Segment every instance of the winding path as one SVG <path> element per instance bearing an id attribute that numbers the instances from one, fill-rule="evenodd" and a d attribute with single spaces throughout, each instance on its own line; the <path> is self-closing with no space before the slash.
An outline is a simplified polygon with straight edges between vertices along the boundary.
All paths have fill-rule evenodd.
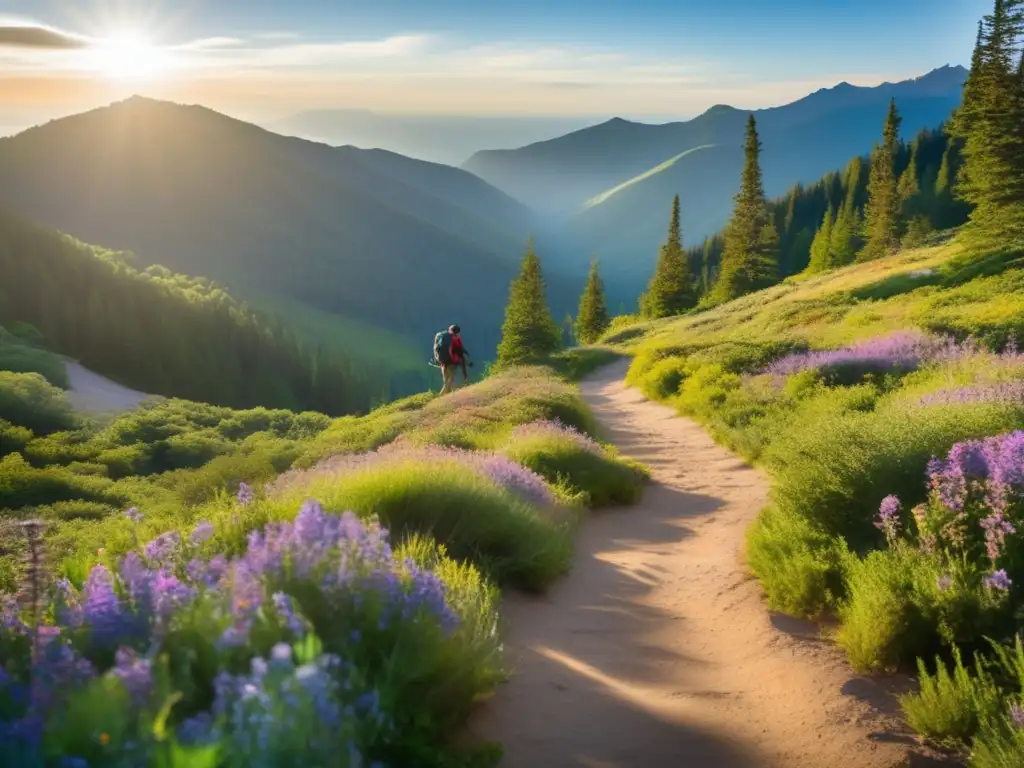
<path id="1" fill-rule="evenodd" d="M 720 447 L 695 424 L 621 384 L 626 366 L 618 363 L 596 373 L 581 385 L 585 398 L 620 451 L 648 464 L 655 480 L 637 507 L 595 513 L 578 534 L 576 562 L 570 574 L 541 597 L 509 596 L 505 606 L 513 676 L 480 711 L 470 728 L 475 736 L 500 740 L 505 748 L 504 768 L 673 768 L 677 766 L 781 766 L 796 768 L 875 768 L 932 763 L 909 755 L 911 740 L 898 726 L 894 691 L 853 674 L 838 651 L 821 640 L 816 626 L 766 612 L 759 587 L 740 562 L 745 530 L 766 500 L 767 478 Z"/>

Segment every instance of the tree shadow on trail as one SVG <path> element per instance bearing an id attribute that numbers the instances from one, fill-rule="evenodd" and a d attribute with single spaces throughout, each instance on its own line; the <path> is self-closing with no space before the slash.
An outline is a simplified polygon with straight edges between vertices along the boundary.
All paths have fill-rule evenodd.
<path id="1" fill-rule="evenodd" d="M 641 604 L 644 597 L 659 583 L 658 571 L 641 562 L 626 566 L 612 561 L 618 551 L 673 544 L 692 534 L 688 525 L 722 506 L 716 499 L 657 486 L 650 489 L 675 498 L 646 508 L 641 515 L 629 509 L 598 513 L 580 531 L 572 576 L 553 585 L 545 595 L 509 594 L 505 602 L 509 660 L 515 669 L 509 682 L 500 687 L 491 701 L 483 703 L 469 728 L 472 736 L 502 741 L 506 755 L 501 768 L 624 768 L 686 765 L 723 767 L 762 765 L 754 750 L 727 733 L 718 732 L 701 721 L 702 700 L 727 696 L 729 692 L 700 690 L 675 697 L 664 695 L 668 671 L 678 684 L 680 670 L 697 670 L 704 663 L 644 639 L 687 631 L 686 619 Z"/>

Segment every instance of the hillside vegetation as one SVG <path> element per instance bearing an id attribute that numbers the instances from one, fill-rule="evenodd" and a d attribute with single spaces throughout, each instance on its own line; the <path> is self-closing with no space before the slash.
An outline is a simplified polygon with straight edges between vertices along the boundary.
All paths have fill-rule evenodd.
<path id="1" fill-rule="evenodd" d="M 467 172 L 382 151 L 330 146 L 278 135 L 198 106 L 186 106 L 136 97 L 110 106 L 55 121 L 0 141 L 0 202 L 21 215 L 104 247 L 134 251 L 143 267 L 154 265 L 215 280 L 249 302 L 284 301 L 319 311 L 321 322 L 334 315 L 343 329 L 349 322 L 398 334 L 423 348 L 436 331 L 456 321 L 472 331 L 470 346 L 483 361 L 498 343 L 501 305 L 534 221 L 526 207 Z M 559 313 L 571 308 L 575 286 L 552 280 L 552 299 L 561 298 Z M 421 365 L 419 385 L 402 393 L 422 389 L 427 372 Z"/>
<path id="2" fill-rule="evenodd" d="M 1024 337 L 1024 251 L 973 255 L 947 236 L 932 245 L 818 275 L 802 275 L 703 312 L 613 329 L 603 340 L 635 354 L 627 381 L 701 423 L 722 443 L 767 469 L 772 479 L 772 501 L 748 534 L 748 558 L 773 608 L 805 617 L 836 610 L 843 621 L 836 638 L 855 666 L 868 671 L 889 668 L 990 649 L 986 638 L 1012 640 L 1019 597 L 1017 584 L 1024 581 L 1017 537 L 1009 536 L 1022 499 L 1020 437 L 1024 432 L 1024 360 L 1014 340 Z"/>
<path id="3" fill-rule="evenodd" d="M 0 324 L 29 323 L 41 333 L 39 341 L 128 386 L 154 394 L 183 397 L 237 407 L 267 406 L 297 409 L 314 408 L 327 413 L 340 414 L 367 408 L 374 393 L 371 382 L 352 371 L 342 359 L 303 347 L 279 319 L 255 312 L 207 279 L 186 277 L 158 266 L 142 269 L 132 264 L 131 256 L 93 247 L 6 213 L 0 213 L 0 271 L 5 275 L 0 290 Z"/>
<path id="4" fill-rule="evenodd" d="M 4 765 L 47 766 L 71 759 L 83 765 L 136 764 L 171 766 L 281 764 L 367 765 L 493 766 L 500 747 L 455 748 L 449 739 L 477 698 L 491 691 L 507 672 L 498 626 L 498 586 L 540 590 L 571 565 L 573 528 L 586 508 L 637 501 L 646 473 L 598 441 L 592 416 L 569 380 L 608 359 L 607 353 L 562 353 L 543 365 L 513 369 L 442 398 L 427 393 L 391 403 L 364 416 L 342 417 L 261 408 L 240 410 L 175 399 L 152 403 L 103 424 L 86 420 L 69 409 L 61 391 L 26 363 L 20 373 L 0 372 L 0 584 L 4 591 L 0 691 L 0 756 Z"/>

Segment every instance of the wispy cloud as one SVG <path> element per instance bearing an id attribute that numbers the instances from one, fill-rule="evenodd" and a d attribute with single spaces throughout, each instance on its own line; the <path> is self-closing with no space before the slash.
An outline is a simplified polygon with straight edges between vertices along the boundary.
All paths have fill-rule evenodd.
<path id="1" fill-rule="evenodd" d="M 22 24 L 12 24 L 0 22 L 0 47 L 63 50 L 82 48 L 88 45 L 88 41 L 83 38 L 51 28 L 40 25 Z"/>

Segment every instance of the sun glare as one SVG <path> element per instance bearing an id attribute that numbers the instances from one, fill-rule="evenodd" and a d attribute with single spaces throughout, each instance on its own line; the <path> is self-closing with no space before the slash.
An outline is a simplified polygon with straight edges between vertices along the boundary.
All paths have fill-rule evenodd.
<path id="1" fill-rule="evenodd" d="M 169 58 L 167 52 L 152 44 L 144 35 L 132 32 L 123 32 L 98 40 L 86 51 L 90 68 L 107 77 L 120 80 L 148 79 L 162 74 L 169 68 Z"/>

